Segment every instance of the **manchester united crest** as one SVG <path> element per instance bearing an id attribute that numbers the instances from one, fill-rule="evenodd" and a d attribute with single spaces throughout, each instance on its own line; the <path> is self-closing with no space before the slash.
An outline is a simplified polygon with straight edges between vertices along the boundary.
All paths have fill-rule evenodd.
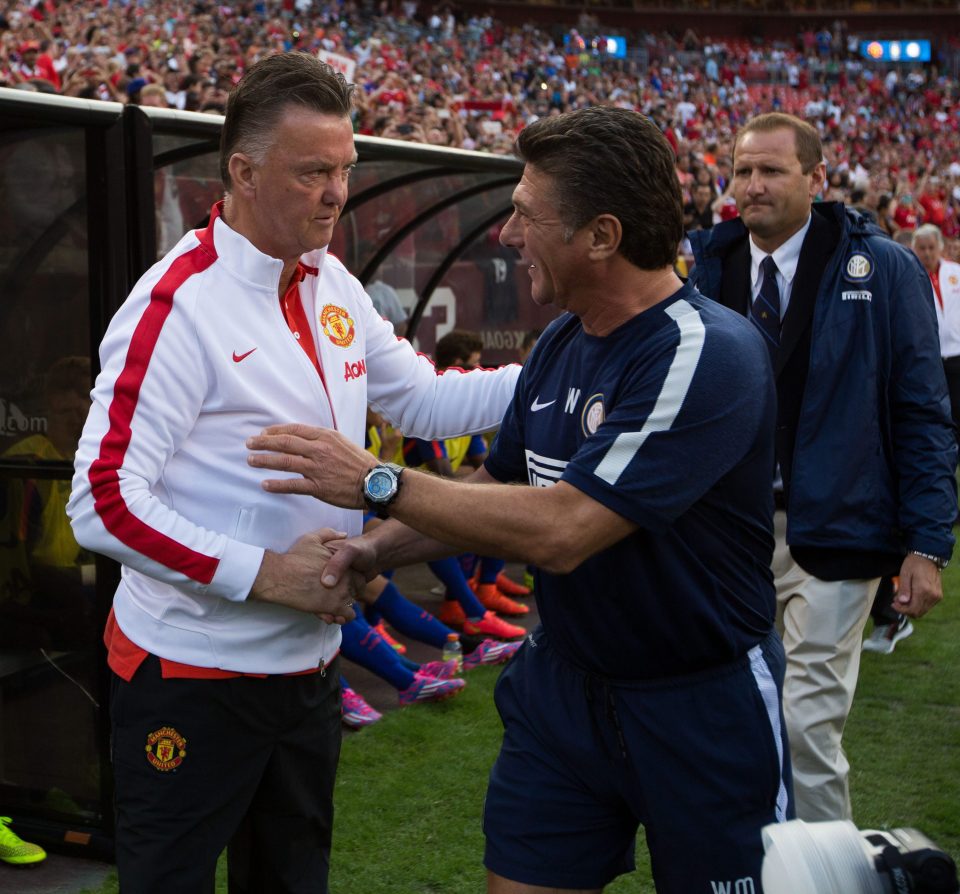
<path id="1" fill-rule="evenodd" d="M 179 734 L 173 727 L 165 726 L 153 732 L 148 735 L 145 751 L 148 762 L 157 770 L 165 772 L 177 769 L 181 764 L 186 755 L 186 739 Z"/>
<path id="2" fill-rule="evenodd" d="M 352 344 L 355 334 L 355 327 L 354 322 L 345 309 L 332 305 L 325 305 L 322 310 L 319 318 L 323 332 L 333 344 L 342 347 L 347 347 Z"/>

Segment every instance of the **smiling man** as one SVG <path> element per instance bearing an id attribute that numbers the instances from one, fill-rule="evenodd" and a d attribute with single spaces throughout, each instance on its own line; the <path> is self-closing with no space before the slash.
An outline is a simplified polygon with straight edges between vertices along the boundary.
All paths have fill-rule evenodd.
<path id="1" fill-rule="evenodd" d="M 525 363 L 516 394 L 485 463 L 468 483 L 382 466 L 329 430 L 304 426 L 280 427 L 250 441 L 252 464 L 304 476 L 264 482 L 270 492 L 310 494 L 344 507 L 368 504 L 393 518 L 368 535 L 340 544 L 325 573 L 331 584 L 351 563 L 366 572 L 440 554 L 450 546 L 536 564 L 536 596 L 542 621 L 500 678 L 495 697 L 505 727 L 503 745 L 492 771 L 484 811 L 489 891 L 498 894 L 599 890 L 632 867 L 637 826 L 645 827 L 659 893 L 760 889 L 761 827 L 790 816 L 790 788 L 779 704 L 784 653 L 773 628 L 771 499 L 766 485 L 773 462 L 773 385 L 763 340 L 746 321 L 680 282 L 672 267 L 682 235 L 682 202 L 671 148 L 655 124 L 633 111 L 597 107 L 541 119 L 522 130 L 516 148 L 526 164 L 500 241 L 516 249 L 530 274 L 533 301 L 566 311 L 546 329 Z"/>
<path id="2" fill-rule="evenodd" d="M 956 504 L 956 458 L 930 282 L 916 258 L 859 215 L 838 203 L 814 203 L 824 186 L 825 170 L 820 139 L 814 127 L 792 116 L 773 112 L 753 119 L 737 134 L 732 186 L 741 218 L 690 235 L 696 261 L 692 280 L 702 292 L 749 317 L 766 340 L 777 383 L 776 462 L 765 485 L 774 492 L 776 545 L 773 562 L 778 604 L 778 621 L 787 655 L 784 707 L 790 739 L 798 817 L 811 821 L 850 819 L 848 763 L 841 747 L 842 731 L 854 697 L 864 627 L 881 574 L 901 576 L 895 610 L 919 618 L 942 598 L 940 571 L 951 555 Z"/>
<path id="3" fill-rule="evenodd" d="M 350 173 L 357 159 L 350 122 L 352 86 L 311 55 L 293 53 L 271 56 L 251 68 L 229 98 L 221 139 L 220 168 L 226 194 L 204 229 L 189 233 L 139 281 L 111 323 L 101 346 L 102 369 L 79 448 L 69 512 L 78 542 L 125 565 L 105 635 L 112 672 L 111 741 L 117 804 L 116 851 L 121 888 L 134 892 L 212 893 L 218 856 L 228 844 L 230 892 L 326 893 L 332 821 L 332 791 L 340 744 L 339 626 L 327 622 L 352 617 L 351 595 L 364 582 L 353 579 L 330 591 L 317 583 L 329 553 L 314 531 L 323 528 L 359 534 L 362 514 L 263 493 L 263 474 L 247 465 L 244 439 L 267 424 L 294 418 L 335 429 L 362 446 L 368 403 L 406 433 L 428 439 L 477 432 L 495 426 L 512 395 L 519 368 L 440 375 L 382 320 L 358 281 L 326 249 L 347 199 Z"/>

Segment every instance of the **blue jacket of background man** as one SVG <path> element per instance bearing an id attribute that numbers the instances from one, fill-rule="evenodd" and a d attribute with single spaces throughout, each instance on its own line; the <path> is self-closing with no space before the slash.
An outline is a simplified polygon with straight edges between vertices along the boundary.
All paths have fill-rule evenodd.
<path id="1" fill-rule="evenodd" d="M 839 203 L 816 203 L 812 212 L 828 221 L 839 239 L 825 266 L 809 324 L 809 364 L 799 405 L 790 470 L 784 470 L 788 518 L 787 541 L 791 546 L 903 554 L 909 549 L 947 558 L 953 546 L 952 524 L 957 515 L 956 454 L 948 394 L 941 360 L 932 290 L 927 273 L 913 253 L 889 239 L 882 231 Z M 720 295 L 725 260 L 737 244 L 749 236 L 740 218 L 689 234 L 696 262 L 691 281 L 704 295 L 716 299 Z"/>

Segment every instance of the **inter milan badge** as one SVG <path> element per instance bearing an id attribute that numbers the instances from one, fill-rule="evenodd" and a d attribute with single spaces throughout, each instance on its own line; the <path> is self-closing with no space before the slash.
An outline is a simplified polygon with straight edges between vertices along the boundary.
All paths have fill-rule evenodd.
<path id="1" fill-rule="evenodd" d="M 323 332 L 332 343 L 341 347 L 347 347 L 352 344 L 355 333 L 354 322 L 345 309 L 332 305 L 325 305 L 321 312 L 319 320 Z"/>
<path id="2" fill-rule="evenodd" d="M 848 281 L 855 282 L 865 282 L 871 277 L 874 269 L 874 265 L 872 260 L 868 255 L 861 253 L 855 253 L 848 259 L 845 270 L 845 277 Z"/>
<path id="3" fill-rule="evenodd" d="M 166 726 L 149 734 L 147 738 L 146 755 L 148 762 L 156 769 L 162 772 L 176 770 L 181 764 L 186 755 L 186 739 L 179 734 L 173 727 Z"/>
<path id="4" fill-rule="evenodd" d="M 605 419 L 605 413 L 602 393 L 597 393 L 586 400 L 581 417 L 581 421 L 583 432 L 587 436 L 594 434 Z"/>

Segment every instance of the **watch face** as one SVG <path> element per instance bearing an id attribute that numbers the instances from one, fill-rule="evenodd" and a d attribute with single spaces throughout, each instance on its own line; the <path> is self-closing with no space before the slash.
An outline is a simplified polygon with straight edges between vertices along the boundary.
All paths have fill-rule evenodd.
<path id="1" fill-rule="evenodd" d="M 396 484 L 395 478 L 389 471 L 380 469 L 373 472 L 368 479 L 367 484 L 367 492 L 369 499 L 377 502 L 389 499 L 395 490 Z"/>

